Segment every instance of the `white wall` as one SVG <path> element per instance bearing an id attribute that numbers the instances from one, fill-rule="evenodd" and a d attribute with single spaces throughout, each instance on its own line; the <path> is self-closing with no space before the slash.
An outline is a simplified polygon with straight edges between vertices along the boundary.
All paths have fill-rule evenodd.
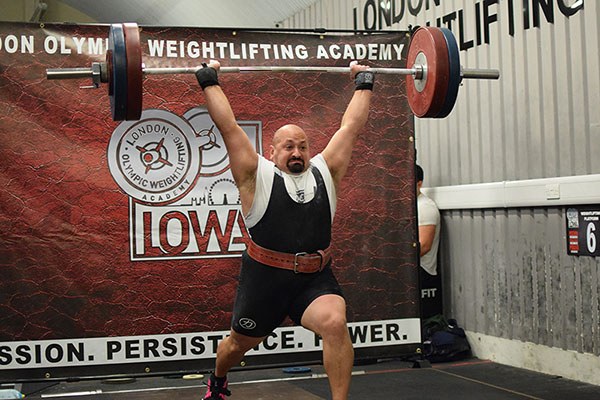
<path id="1" fill-rule="evenodd" d="M 5 21 L 32 22 L 45 22 L 49 21 L 56 22 L 74 22 L 85 23 L 96 22 L 93 18 L 65 4 L 59 0 L 0 0 L 0 20 Z"/>

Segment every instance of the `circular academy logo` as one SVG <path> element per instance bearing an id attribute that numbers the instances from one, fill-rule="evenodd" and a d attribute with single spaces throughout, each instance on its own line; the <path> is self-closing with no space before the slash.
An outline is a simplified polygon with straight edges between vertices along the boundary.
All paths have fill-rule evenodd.
<path id="1" fill-rule="evenodd" d="M 140 121 L 125 121 L 118 126 L 113 133 L 108 148 L 108 161 L 111 174 L 118 185 L 125 193 L 143 203 L 157 205 L 170 203 L 182 197 L 192 189 L 199 175 L 201 162 L 202 147 L 205 140 L 198 140 L 192 127 L 187 121 L 167 111 L 152 109 L 143 111 Z"/>
<path id="2" fill-rule="evenodd" d="M 183 116 L 190 124 L 193 128 L 197 135 L 203 142 L 202 148 L 203 152 L 203 157 L 201 165 L 201 176 L 215 176 L 223 174 L 229 167 L 229 159 L 223 138 L 220 132 L 210 117 L 205 107 L 196 107 L 185 112 Z"/>
<path id="3" fill-rule="evenodd" d="M 256 323 L 254 320 L 247 318 L 241 318 L 239 321 L 239 325 L 243 328 L 247 330 L 251 330 L 255 328 L 256 327 Z"/>

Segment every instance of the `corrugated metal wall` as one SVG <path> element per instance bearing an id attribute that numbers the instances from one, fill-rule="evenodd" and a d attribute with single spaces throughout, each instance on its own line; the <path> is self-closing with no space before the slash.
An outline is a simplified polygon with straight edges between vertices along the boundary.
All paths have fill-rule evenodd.
<path id="1" fill-rule="evenodd" d="M 564 210 L 541 208 L 525 209 L 448 211 L 443 214 L 443 231 L 444 239 L 441 251 L 445 292 L 444 302 L 449 314 L 457 317 L 468 330 L 498 337 L 535 343 L 557 348 L 600 355 L 600 274 L 598 260 L 590 257 L 573 257 L 566 254 Z"/>
<path id="2" fill-rule="evenodd" d="M 461 51 L 461 64 L 468 68 L 498 68 L 502 72 L 500 81 L 466 81 L 461 88 L 455 110 L 444 120 L 417 120 L 415 126 L 417 158 L 426 171 L 425 186 L 432 187 L 593 174 L 600 173 L 600 8 L 598 1 L 536 0 L 459 1 L 455 0 L 367 0 L 361 1 L 321 0 L 283 23 L 286 28 L 302 28 L 406 30 L 409 25 L 437 25 L 437 19 L 450 22 L 452 30 L 465 49 Z M 447 314 L 457 318 L 468 330 L 493 336 L 600 355 L 600 262 L 598 258 L 566 256 L 564 207 L 546 207 L 475 210 L 466 206 L 464 210 L 443 210 L 443 232 L 441 255 Z M 386 25 L 386 15 L 396 16 L 398 22 Z"/>

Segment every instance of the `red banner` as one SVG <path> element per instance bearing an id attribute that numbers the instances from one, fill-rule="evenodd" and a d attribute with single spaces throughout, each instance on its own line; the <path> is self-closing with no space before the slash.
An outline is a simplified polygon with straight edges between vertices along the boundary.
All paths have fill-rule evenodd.
<path id="1" fill-rule="evenodd" d="M 79 89 L 92 81 L 46 80 L 46 68 L 89 67 L 93 61 L 105 61 L 107 26 L 48 25 L 0 23 L 0 219 L 3 227 L 0 236 L 0 369 L 43 368 L 45 360 L 56 366 L 69 366 L 68 347 L 48 345 L 49 341 L 76 338 L 140 337 L 147 335 L 171 335 L 228 330 L 246 232 L 221 137 L 205 111 L 203 95 L 193 75 L 149 75 L 144 78 L 143 113 L 141 121 L 112 122 L 107 88 Z M 369 123 L 356 144 L 348 173 L 340 188 L 333 234 L 333 267 L 347 297 L 349 322 L 407 320 L 419 316 L 416 255 L 413 120 L 406 99 L 404 78 L 399 75 L 377 75 Z M 140 32 L 145 67 L 186 67 L 215 58 L 225 65 L 347 66 L 353 59 L 375 67 L 403 67 L 408 37 L 404 34 L 343 35 L 145 27 Z M 288 122 L 302 126 L 310 137 L 313 155 L 322 150 L 337 128 L 355 87 L 347 75 L 326 73 L 240 73 L 219 76 L 239 122 L 261 153 L 266 153 L 275 129 Z M 10 343 L 27 343 L 18 349 Z"/>

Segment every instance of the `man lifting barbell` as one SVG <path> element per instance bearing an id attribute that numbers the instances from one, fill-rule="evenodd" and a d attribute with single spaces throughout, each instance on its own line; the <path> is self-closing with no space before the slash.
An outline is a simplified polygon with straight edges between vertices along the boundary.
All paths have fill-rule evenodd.
<path id="1" fill-rule="evenodd" d="M 337 67 L 285 66 L 257 66 L 221 67 L 217 62 L 202 68 L 146 68 L 142 60 L 139 30 L 136 24 L 113 24 L 110 28 L 106 62 L 93 63 L 91 68 L 49 69 L 46 76 L 50 79 L 68 79 L 91 78 L 95 88 L 107 82 L 113 120 L 139 120 L 142 110 L 142 79 L 144 75 L 194 73 L 204 91 L 210 116 L 219 128 L 227 147 L 232 172 L 240 193 L 242 209 L 252 240 L 243 256 L 239 287 L 234 309 L 231 334 L 218 345 L 215 373 L 209 379 L 206 399 L 224 399 L 228 394 L 226 373 L 241 361 L 246 351 L 256 346 L 289 315 L 295 321 L 323 337 L 323 359 L 334 399 L 347 399 L 353 360 L 353 351 L 346 324 L 346 305 L 338 284 L 331 271 L 330 240 L 338 186 L 346 171 L 354 143 L 367 118 L 374 73 L 406 75 L 407 99 L 412 112 L 419 118 L 445 118 L 455 105 L 459 87 L 463 79 L 499 79 L 498 70 L 464 69 L 460 65 L 458 45 L 451 31 L 445 28 L 421 27 L 412 32 L 405 68 L 374 68 L 353 64 L 349 68 Z M 270 153 L 270 161 L 257 154 L 244 132 L 237 124 L 229 103 L 218 83 L 217 72 L 350 73 L 356 79 L 357 87 L 342 119 L 340 127 L 322 153 L 310 158 L 309 141 L 304 131 L 296 125 L 286 125 L 275 133 Z"/>
<path id="2" fill-rule="evenodd" d="M 275 132 L 270 149 L 270 161 L 259 155 L 243 130 L 238 124 L 227 98 L 219 85 L 217 73 L 221 64 L 214 62 L 196 72 L 197 79 L 203 90 L 209 114 L 221 133 L 228 152 L 232 173 L 239 190 L 242 210 L 252 240 L 243 255 L 238 289 L 233 312 L 231 334 L 218 344 L 215 370 L 209 379 L 205 399 L 223 400 L 229 393 L 226 375 L 231 368 L 240 363 L 245 353 L 260 343 L 289 316 L 297 324 L 301 325 L 322 337 L 324 367 L 328 376 L 333 400 L 347 400 L 353 363 L 353 349 L 346 323 L 346 304 L 340 287 L 331 269 L 331 227 L 336 207 L 337 190 L 349 164 L 354 143 L 367 121 L 375 74 L 367 67 L 354 62 L 350 66 L 351 76 L 355 80 L 356 88 L 343 116 L 340 126 L 322 152 L 311 158 L 309 139 L 301 127 L 291 124 L 283 126 Z"/>

